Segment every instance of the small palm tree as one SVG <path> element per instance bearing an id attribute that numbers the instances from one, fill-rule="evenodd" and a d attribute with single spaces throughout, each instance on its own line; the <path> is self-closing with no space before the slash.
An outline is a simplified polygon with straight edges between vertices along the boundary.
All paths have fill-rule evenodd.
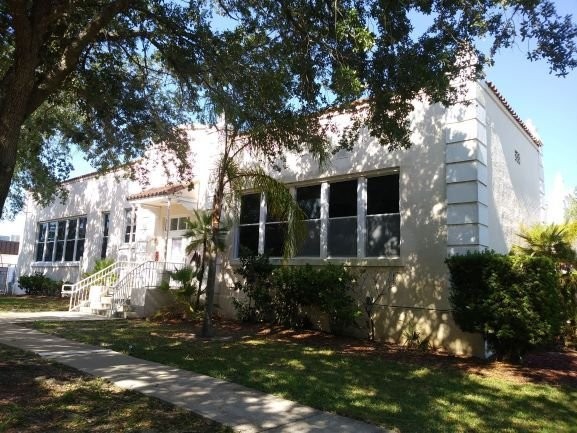
<path id="1" fill-rule="evenodd" d="M 525 241 L 526 246 L 514 246 L 513 252 L 526 254 L 533 256 L 542 256 L 549 257 L 557 263 L 575 263 L 576 255 L 572 247 L 572 243 L 574 236 L 570 227 L 566 224 L 553 224 L 545 225 L 540 223 L 529 228 L 522 228 L 521 233 L 517 235 Z"/>
<path id="2" fill-rule="evenodd" d="M 198 309 L 200 302 L 200 297 L 204 292 L 202 286 L 205 275 L 205 270 L 212 254 L 216 254 L 225 250 L 226 244 L 226 238 L 230 230 L 229 225 L 225 223 L 221 223 L 217 233 L 213 237 L 212 216 L 211 212 L 199 210 L 195 210 L 193 218 L 187 220 L 187 230 L 183 236 L 189 239 L 189 243 L 185 250 L 188 256 L 192 256 L 190 263 L 195 265 L 196 270 L 194 277 L 197 282 L 195 309 Z"/>

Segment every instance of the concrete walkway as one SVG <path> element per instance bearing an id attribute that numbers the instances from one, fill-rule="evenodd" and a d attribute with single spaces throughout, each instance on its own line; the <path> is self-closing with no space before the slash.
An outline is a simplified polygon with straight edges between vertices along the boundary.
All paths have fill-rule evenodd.
<path id="1" fill-rule="evenodd" d="M 321 432 L 342 433 L 373 433 L 386 431 L 373 425 L 324 412 L 232 383 L 160 364 L 124 355 L 120 353 L 98 347 L 63 339 L 9 323 L 10 319 L 2 313 L 0 317 L 0 343 L 33 352 L 51 360 L 67 365 L 94 376 L 105 378 L 121 388 L 137 391 L 187 409 L 207 418 L 232 427 L 238 432 L 303 433 Z M 62 315 L 65 319 L 70 316 Z"/>

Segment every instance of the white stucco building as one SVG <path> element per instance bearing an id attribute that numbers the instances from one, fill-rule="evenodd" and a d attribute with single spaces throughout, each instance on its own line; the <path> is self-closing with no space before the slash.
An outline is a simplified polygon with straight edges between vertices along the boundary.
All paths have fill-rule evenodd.
<path id="1" fill-rule="evenodd" d="M 448 255 L 486 249 L 507 252 L 514 243 L 521 224 L 539 223 L 544 217 L 544 187 L 541 145 L 491 83 L 471 84 L 464 103 L 446 109 L 437 104 L 416 103 L 412 116 L 412 148 L 389 153 L 367 134 L 362 134 L 353 152 L 338 152 L 323 170 L 308 155 L 287 155 L 287 168 L 279 173 L 270 172 L 289 186 L 307 214 L 308 237 L 300 252 L 288 265 L 342 263 L 357 269 L 365 268 L 382 279 L 390 269 L 399 272 L 397 283 L 378 303 L 376 337 L 398 342 L 404 330 L 412 323 L 436 345 L 456 353 L 480 353 L 482 345 L 479 337 L 461 332 L 451 318 L 448 296 L 448 271 L 444 261 Z M 216 130 L 196 126 L 190 133 L 195 187 L 190 191 L 164 175 L 153 176 L 147 186 L 118 177 L 118 173 L 80 176 L 65 183 L 70 192 L 67 203 L 56 202 L 45 208 L 36 208 L 27 218 L 18 270 L 21 275 L 36 272 L 73 282 L 99 258 L 107 256 L 126 261 L 184 261 L 184 221 L 194 209 L 208 209 L 211 205 L 211 178 L 219 148 Z M 237 295 L 232 288 L 239 249 L 244 247 L 256 252 L 268 252 L 273 258 L 280 255 L 279 223 L 266 221 L 266 204 L 260 194 L 248 191 L 242 201 L 241 216 L 230 237 L 230 248 L 220 263 L 216 301 L 223 315 L 232 315 L 231 298 Z M 342 125 L 348 121 L 344 113 L 335 119 Z"/>

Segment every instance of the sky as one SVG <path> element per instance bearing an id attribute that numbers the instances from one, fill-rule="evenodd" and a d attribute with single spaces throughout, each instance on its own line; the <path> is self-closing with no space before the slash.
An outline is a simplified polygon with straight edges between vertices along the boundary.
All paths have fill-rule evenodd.
<path id="1" fill-rule="evenodd" d="M 544 62 L 531 62 L 526 59 L 526 48 L 518 45 L 499 52 L 495 59 L 495 65 L 486 71 L 486 79 L 492 81 L 524 122 L 534 129 L 543 143 L 543 155 L 545 178 L 546 200 L 548 204 L 548 218 L 551 222 L 562 218 L 562 199 L 577 187 L 577 70 L 571 71 L 568 76 L 561 78 L 550 74 L 548 65 Z M 558 11 L 561 15 L 569 14 L 573 15 L 573 22 L 577 21 L 577 0 L 555 0 Z M 89 164 L 77 154 L 74 161 L 75 169 L 70 177 L 93 171 Z M 0 235 L 20 233 L 22 217 L 15 223 L 0 223 Z"/>

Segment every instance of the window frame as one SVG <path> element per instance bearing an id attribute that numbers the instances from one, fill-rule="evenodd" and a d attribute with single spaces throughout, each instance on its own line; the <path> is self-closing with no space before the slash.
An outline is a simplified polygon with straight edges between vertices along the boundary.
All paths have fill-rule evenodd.
<path id="1" fill-rule="evenodd" d="M 78 263 L 84 255 L 84 245 L 86 237 L 87 219 L 86 214 L 77 216 L 37 222 L 37 231 L 35 239 L 35 246 L 34 253 L 35 263 Z M 51 227 L 54 227 L 54 236 L 50 236 Z M 80 236 L 81 232 L 80 227 L 83 226 L 84 236 Z M 74 227 L 74 234 L 72 237 L 70 231 L 71 227 Z M 62 227 L 62 236 L 60 236 L 60 227 Z M 49 248 L 47 244 L 52 244 Z"/>
<path id="2" fill-rule="evenodd" d="M 401 259 L 402 251 L 402 223 L 401 212 L 402 208 L 401 191 L 401 176 L 397 167 L 390 170 L 359 174 L 355 176 L 339 177 L 300 184 L 295 184 L 290 187 L 295 199 L 299 188 L 320 186 L 320 214 L 318 219 L 305 219 L 306 223 L 318 221 L 320 226 L 320 252 L 319 256 L 311 255 L 301 255 L 297 254 L 291 259 L 296 261 L 325 260 L 375 260 L 379 261 L 390 260 L 396 261 Z M 357 181 L 356 212 L 356 255 L 329 255 L 329 224 L 331 220 L 337 220 L 345 218 L 353 218 L 353 216 L 337 217 L 330 218 L 330 185 L 348 181 Z M 368 255 L 370 249 L 368 245 L 369 237 L 367 222 L 369 218 L 382 215 L 398 217 L 398 243 L 396 249 L 399 254 L 390 254 Z M 395 195 L 398 200 L 398 208 L 396 212 L 381 214 L 368 214 L 368 183 L 370 179 L 395 175 L 397 179 L 398 191 Z M 260 218 L 258 223 L 245 224 L 237 223 L 233 253 L 233 259 L 240 258 L 239 250 L 240 246 L 240 228 L 249 225 L 258 226 L 258 253 L 262 254 L 265 250 L 266 238 L 265 234 L 266 226 L 274 222 L 266 220 L 266 201 L 263 193 L 261 199 Z M 256 194 L 255 192 L 248 193 L 244 195 Z M 278 259 L 276 255 L 270 259 Z M 251 234 L 256 237 L 256 233 Z M 256 238 L 252 241 L 256 243 Z"/>

